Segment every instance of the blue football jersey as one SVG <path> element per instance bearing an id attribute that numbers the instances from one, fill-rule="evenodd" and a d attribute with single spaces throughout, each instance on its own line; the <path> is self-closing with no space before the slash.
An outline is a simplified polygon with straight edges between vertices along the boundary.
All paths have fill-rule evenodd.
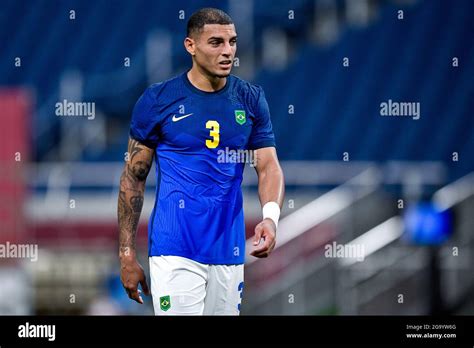
<path id="1" fill-rule="evenodd" d="M 149 221 L 149 256 L 171 255 L 184 257 L 206 264 L 243 264 L 245 257 L 245 232 L 241 184 L 244 166 L 239 156 L 227 156 L 240 150 L 251 150 L 275 145 L 268 105 L 261 87 L 251 84 L 231 75 L 227 78 L 225 86 L 217 92 L 206 92 L 198 89 L 191 84 L 185 72 L 175 78 L 152 85 L 147 88 L 134 107 L 131 123 L 130 136 L 146 146 L 155 149 L 155 157 L 157 181 L 155 205 Z"/>

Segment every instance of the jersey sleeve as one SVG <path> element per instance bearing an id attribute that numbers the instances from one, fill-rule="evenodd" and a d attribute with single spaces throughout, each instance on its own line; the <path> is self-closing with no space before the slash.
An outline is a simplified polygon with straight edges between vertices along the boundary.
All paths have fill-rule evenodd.
<path id="1" fill-rule="evenodd" d="M 146 146 L 152 148 L 156 148 L 159 140 L 159 124 L 158 122 L 159 116 L 157 104 L 156 95 L 153 91 L 152 87 L 148 87 L 138 100 L 134 106 L 130 128 L 130 136 Z"/>
<path id="2" fill-rule="evenodd" d="M 254 111 L 255 117 L 253 126 L 251 134 L 249 139 L 247 149 L 254 150 L 259 148 L 268 147 L 276 147 L 275 139 L 272 127 L 269 108 L 262 88 L 259 85 L 257 88 L 257 99 L 254 107 Z"/>

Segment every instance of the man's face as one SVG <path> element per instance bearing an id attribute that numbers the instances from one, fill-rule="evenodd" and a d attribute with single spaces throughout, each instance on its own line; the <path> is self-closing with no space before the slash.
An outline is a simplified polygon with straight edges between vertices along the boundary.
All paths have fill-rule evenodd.
<path id="1" fill-rule="evenodd" d="M 194 39 L 195 44 L 194 49 L 195 56 L 195 61 L 204 72 L 210 76 L 221 77 L 225 77 L 230 74 L 236 51 L 236 43 L 237 37 L 234 24 L 223 25 L 217 24 L 206 24 L 203 28 L 202 32 L 198 33 Z"/>

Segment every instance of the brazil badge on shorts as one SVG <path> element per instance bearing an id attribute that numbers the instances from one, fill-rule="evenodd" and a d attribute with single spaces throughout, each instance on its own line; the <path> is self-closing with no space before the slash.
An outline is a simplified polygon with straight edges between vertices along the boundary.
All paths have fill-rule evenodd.
<path id="1" fill-rule="evenodd" d="M 246 118 L 245 111 L 243 110 L 235 110 L 235 118 L 236 122 L 240 125 L 242 125 L 246 122 Z"/>
<path id="2" fill-rule="evenodd" d="M 165 311 L 169 310 L 171 306 L 170 297 L 169 295 L 165 296 L 160 297 L 160 309 L 164 311 Z"/>

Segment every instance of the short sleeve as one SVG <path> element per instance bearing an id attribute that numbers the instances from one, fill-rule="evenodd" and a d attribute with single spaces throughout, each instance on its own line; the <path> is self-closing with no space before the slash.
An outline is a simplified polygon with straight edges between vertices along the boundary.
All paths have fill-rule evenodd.
<path id="1" fill-rule="evenodd" d="M 156 98 L 152 88 L 148 87 L 138 100 L 135 105 L 133 110 L 130 131 L 130 136 L 146 146 L 152 148 L 156 148 L 159 140 L 159 128 Z"/>
<path id="2" fill-rule="evenodd" d="M 254 150 L 259 148 L 268 147 L 276 147 L 275 138 L 273 133 L 268 104 L 265 98 L 264 92 L 262 88 L 258 85 L 257 101 L 254 107 L 255 118 L 251 134 L 249 139 L 247 149 Z"/>

